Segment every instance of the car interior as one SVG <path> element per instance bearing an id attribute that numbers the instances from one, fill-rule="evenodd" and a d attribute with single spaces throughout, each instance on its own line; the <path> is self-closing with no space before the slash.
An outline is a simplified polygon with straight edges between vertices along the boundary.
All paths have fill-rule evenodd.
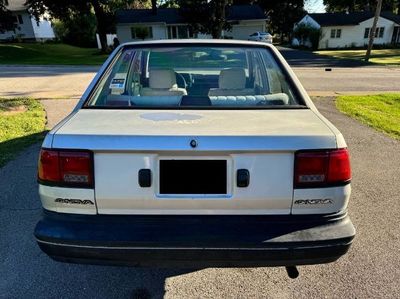
<path id="1" fill-rule="evenodd" d="M 140 50 L 136 49 L 124 52 L 97 88 L 93 99 L 89 104 L 99 106 L 177 107 L 184 106 L 197 106 L 234 107 L 257 106 L 286 105 L 297 104 L 285 77 L 270 56 L 264 57 L 260 51 L 238 49 L 238 50 L 215 49 L 210 52 L 197 55 L 197 50 L 181 52 L 176 53 L 178 49 L 163 49 L 159 52 L 147 49 Z"/>

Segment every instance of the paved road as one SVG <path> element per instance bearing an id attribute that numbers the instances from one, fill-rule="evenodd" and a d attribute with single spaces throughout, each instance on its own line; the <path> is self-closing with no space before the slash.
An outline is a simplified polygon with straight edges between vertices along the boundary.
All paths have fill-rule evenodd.
<path id="1" fill-rule="evenodd" d="M 386 67 L 378 66 L 360 61 L 349 59 L 340 59 L 328 56 L 318 55 L 308 51 L 301 51 L 283 47 L 279 47 L 279 50 L 293 69 L 307 91 L 310 95 L 319 96 L 326 96 L 340 94 L 360 94 L 386 92 L 396 92 L 400 91 L 400 68 L 396 67 Z"/>
<path id="2" fill-rule="evenodd" d="M 381 67 L 363 66 L 364 63 L 351 60 L 342 60 L 320 56 L 307 52 L 281 48 L 281 51 L 293 68 L 303 85 L 310 94 L 315 96 L 334 95 L 338 93 L 371 93 L 395 91 L 400 92 L 400 67 Z M 94 76 L 99 67 L 41 66 L 0 66 L 0 97 L 30 96 L 35 98 L 48 99 L 60 98 L 69 99 L 78 99 L 82 94 Z M 333 71 L 325 71 L 326 67 L 330 67 Z"/>
<path id="3" fill-rule="evenodd" d="M 350 204 L 350 214 L 358 233 L 353 246 L 348 254 L 336 263 L 325 265 L 300 267 L 300 277 L 296 280 L 288 279 L 283 268 L 233 269 L 219 269 L 213 268 L 196 271 L 182 271 L 171 269 L 141 269 L 61 264 L 52 261 L 40 252 L 34 241 L 32 234 L 33 228 L 40 216 L 41 209 L 36 190 L 37 186 L 35 180 L 38 145 L 31 147 L 17 158 L 0 170 L 0 298 L 130 298 L 134 294 L 150 295 L 154 298 L 241 298 L 398 298 L 398 286 L 400 282 L 400 197 L 398 191 L 400 175 L 400 143 L 357 122 L 337 112 L 331 100 L 318 100 L 317 105 L 323 114 L 329 118 L 342 132 L 347 139 L 352 154 L 353 176 L 353 193 Z"/>
<path id="4" fill-rule="evenodd" d="M 305 51 L 299 50 L 283 47 L 277 47 L 281 53 L 292 67 L 340 67 L 353 68 L 358 67 L 373 66 L 373 64 L 362 61 L 349 59 L 341 59 L 322 55 L 318 55 L 313 53 L 309 51 Z"/>
<path id="5" fill-rule="evenodd" d="M 293 69 L 309 95 L 314 96 L 333 96 L 339 94 L 369 94 L 395 92 L 400 92 L 400 68 L 366 67 L 360 68 L 334 68 L 330 71 L 325 71 L 325 68 L 295 68 Z"/>
<path id="6" fill-rule="evenodd" d="M 77 66 L 0 66 L 0 97 L 14 97 L 27 96 L 35 98 L 46 99 L 62 98 L 69 99 L 76 99 L 80 97 L 96 73 L 99 67 Z"/>

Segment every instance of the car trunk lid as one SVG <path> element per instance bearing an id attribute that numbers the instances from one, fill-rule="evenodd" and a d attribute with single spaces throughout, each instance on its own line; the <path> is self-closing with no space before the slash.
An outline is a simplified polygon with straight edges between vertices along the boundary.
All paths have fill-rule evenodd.
<path id="1" fill-rule="evenodd" d="M 183 110 L 179 111 L 159 110 L 112 110 L 82 109 L 57 131 L 54 137 L 52 146 L 57 148 L 75 148 L 97 150 L 158 151 L 193 150 L 189 143 L 195 137 L 197 144 L 196 151 L 206 151 L 243 150 L 248 151 L 314 149 L 312 148 L 333 148 L 337 146 L 334 134 L 311 109 L 235 110 Z"/>
<path id="2" fill-rule="evenodd" d="M 94 152 L 94 170 L 96 203 L 99 214 L 289 214 L 292 205 L 294 152 L 300 149 L 336 148 L 335 135 L 311 109 L 237 110 L 115 110 L 81 109 L 55 133 L 52 146 L 56 148 L 87 149 Z M 238 184 L 238 170 L 247 170 L 249 174 L 249 185 L 244 187 Z M 151 186 L 140 186 L 140 170 L 148 170 L 150 174 Z M 214 184 L 215 188 L 201 189 L 198 184 Z M 193 178 L 196 182 L 191 190 L 187 185 L 191 181 L 185 177 Z M 179 181 L 170 181 L 171 177 L 181 178 L 182 182 L 181 187 Z M 164 187 L 166 182 L 170 185 L 175 184 L 173 188 Z M 205 161 L 221 161 L 213 164 Z M 174 173 L 174 169 L 180 169 L 178 173 Z M 172 164 L 169 168 L 162 166 Z"/>

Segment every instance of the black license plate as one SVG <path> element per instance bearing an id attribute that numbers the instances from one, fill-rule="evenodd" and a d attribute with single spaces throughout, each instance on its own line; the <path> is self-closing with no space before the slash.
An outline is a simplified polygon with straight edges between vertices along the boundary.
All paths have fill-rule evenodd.
<path id="1" fill-rule="evenodd" d="M 160 194 L 227 194 L 227 160 L 160 160 Z"/>

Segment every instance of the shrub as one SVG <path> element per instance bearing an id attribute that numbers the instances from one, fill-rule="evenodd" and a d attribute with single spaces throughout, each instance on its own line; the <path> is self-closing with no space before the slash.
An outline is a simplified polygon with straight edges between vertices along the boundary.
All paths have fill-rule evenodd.
<path id="1" fill-rule="evenodd" d="M 68 18 L 61 20 L 53 20 L 53 26 L 56 38 L 58 40 L 71 45 L 83 47 L 96 47 L 96 20 L 94 14 L 72 14 Z"/>
<path id="2" fill-rule="evenodd" d="M 144 40 L 148 37 L 150 37 L 150 29 L 148 27 L 144 27 L 140 26 L 141 27 L 134 27 L 133 29 L 135 33 L 135 36 L 140 39 Z"/>

